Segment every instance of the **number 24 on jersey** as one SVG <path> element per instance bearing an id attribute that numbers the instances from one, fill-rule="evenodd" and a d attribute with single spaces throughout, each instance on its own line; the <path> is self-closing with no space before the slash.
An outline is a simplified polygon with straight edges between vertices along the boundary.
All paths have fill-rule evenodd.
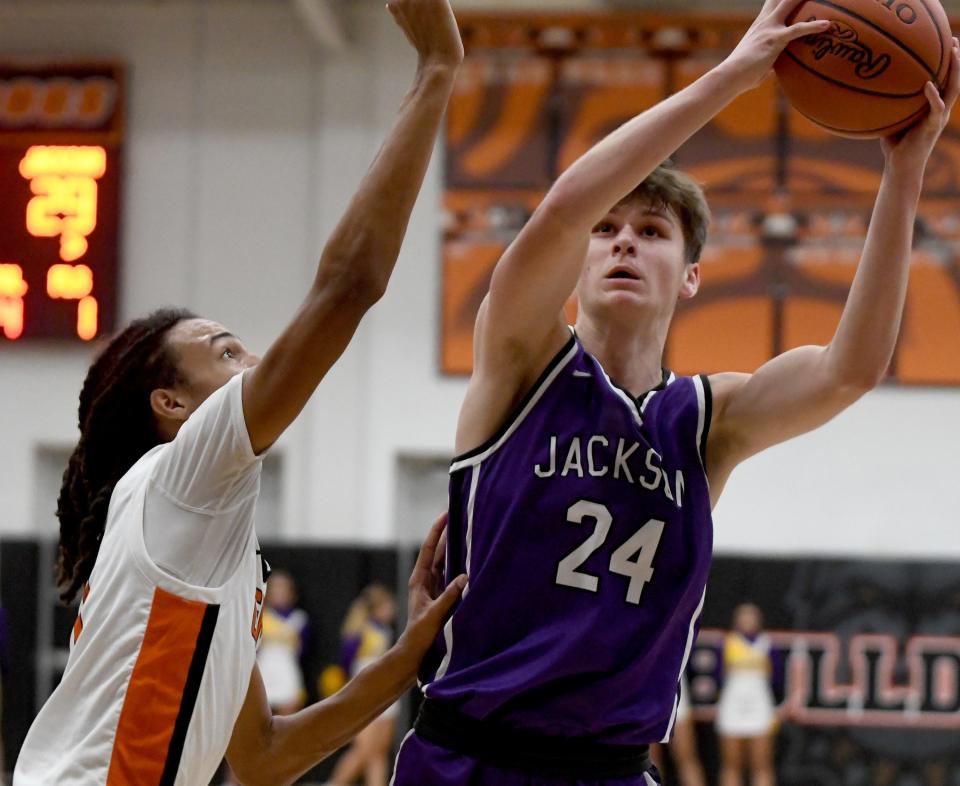
<path id="1" fill-rule="evenodd" d="M 557 584 L 593 592 L 598 592 L 599 577 L 577 569 L 603 546 L 609 534 L 613 521 L 612 515 L 607 507 L 599 503 L 581 499 L 567 510 L 567 522 L 581 525 L 585 519 L 594 519 L 595 525 L 592 534 L 580 545 L 559 562 L 556 577 Z M 609 564 L 609 572 L 630 578 L 625 601 L 635 605 L 639 604 L 645 584 L 652 580 L 654 572 L 652 565 L 665 525 L 662 520 L 650 519 L 612 553 Z"/>

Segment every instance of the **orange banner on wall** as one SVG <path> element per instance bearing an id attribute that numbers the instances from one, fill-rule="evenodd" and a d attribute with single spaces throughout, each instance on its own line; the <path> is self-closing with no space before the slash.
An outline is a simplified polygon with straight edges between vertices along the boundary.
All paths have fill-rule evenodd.
<path id="1" fill-rule="evenodd" d="M 558 174 L 591 146 L 628 119 L 691 82 L 722 59 L 751 21 L 746 16 L 619 14 L 466 16 L 461 20 L 469 55 L 451 104 L 447 132 L 447 232 L 444 240 L 440 360 L 444 373 L 470 374 L 474 321 L 495 264 Z M 703 284 L 697 297 L 679 306 L 667 345 L 665 363 L 679 373 L 752 371 L 769 358 L 797 345 L 827 343 L 832 338 L 856 268 L 883 162 L 877 143 L 836 138 L 817 128 L 790 107 L 773 78 L 740 98 L 676 153 L 675 161 L 705 185 L 715 216 L 703 263 Z M 931 160 L 919 222 L 904 324 L 889 378 L 903 384 L 960 385 L 960 218 L 960 117 L 955 117 Z M 794 225 L 789 238 L 773 236 L 765 227 L 780 219 Z"/>

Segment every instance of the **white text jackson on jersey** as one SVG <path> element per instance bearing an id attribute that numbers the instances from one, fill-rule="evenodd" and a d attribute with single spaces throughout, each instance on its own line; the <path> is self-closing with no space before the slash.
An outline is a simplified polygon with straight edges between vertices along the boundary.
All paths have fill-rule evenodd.
<path id="1" fill-rule="evenodd" d="M 604 435 L 593 435 L 588 438 L 572 437 L 567 445 L 560 443 L 555 435 L 550 437 L 549 445 L 545 452 L 546 458 L 534 466 L 534 474 L 540 478 L 562 477 L 597 478 L 609 476 L 613 479 L 640 486 L 649 491 L 660 490 L 668 500 L 681 507 L 684 488 L 684 479 L 682 471 L 676 470 L 672 487 L 668 473 L 662 466 L 662 459 L 653 448 L 648 448 L 645 453 L 640 442 L 620 438 L 614 443 Z"/>

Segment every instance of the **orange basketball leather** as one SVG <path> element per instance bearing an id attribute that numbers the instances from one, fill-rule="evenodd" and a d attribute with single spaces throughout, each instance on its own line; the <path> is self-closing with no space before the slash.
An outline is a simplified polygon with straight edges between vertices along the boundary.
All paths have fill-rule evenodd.
<path id="1" fill-rule="evenodd" d="M 926 112 L 928 104 L 923 92 L 925 82 L 932 81 L 942 89 L 948 74 L 951 37 L 948 19 L 938 0 L 808 0 L 797 9 L 792 21 L 826 19 L 834 23 L 826 32 L 800 38 L 790 44 L 775 65 L 781 85 L 793 105 L 813 122 L 841 136 L 870 138 L 892 134 L 909 126 Z"/>

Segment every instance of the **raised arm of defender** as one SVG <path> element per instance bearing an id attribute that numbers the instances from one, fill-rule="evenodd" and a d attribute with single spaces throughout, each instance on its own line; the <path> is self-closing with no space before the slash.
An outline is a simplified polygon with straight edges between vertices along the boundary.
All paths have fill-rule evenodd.
<path id="1" fill-rule="evenodd" d="M 270 446 L 296 417 L 328 370 L 342 354 L 367 310 L 383 295 L 397 258 L 408 221 L 422 183 L 464 50 L 448 0 L 390 0 L 387 6 L 420 56 L 413 85 L 403 102 L 396 123 L 324 249 L 313 285 L 292 321 L 244 380 L 243 401 L 244 413 L 253 448 L 257 453 Z"/>
<path id="2" fill-rule="evenodd" d="M 711 377 L 714 399 L 714 415 L 707 455 L 711 492 L 715 501 L 735 464 L 764 449 L 822 425 L 880 382 L 889 368 L 898 335 L 905 301 L 914 224 L 927 160 L 947 123 L 960 91 L 960 46 L 955 39 L 948 83 L 942 99 L 931 82 L 925 87 L 931 110 L 926 119 L 901 136 L 883 141 L 885 168 L 858 269 L 839 324 L 831 343 L 827 347 L 811 346 L 797 348 L 769 361 L 753 374 L 722 374 Z"/>

